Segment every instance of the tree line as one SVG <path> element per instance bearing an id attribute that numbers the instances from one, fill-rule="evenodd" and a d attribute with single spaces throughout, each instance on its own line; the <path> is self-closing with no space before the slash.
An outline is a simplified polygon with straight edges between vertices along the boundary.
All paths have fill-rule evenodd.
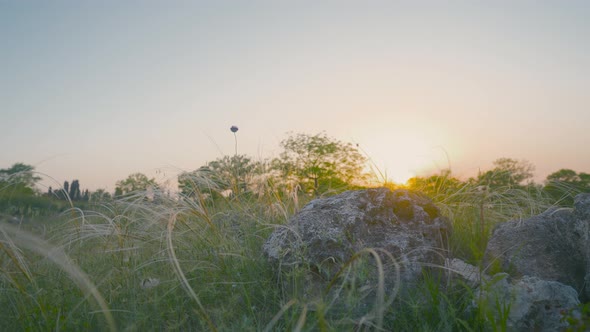
<path id="1" fill-rule="evenodd" d="M 290 135 L 280 142 L 281 151 L 278 157 L 260 161 L 236 152 L 233 156 L 224 156 L 211 161 L 192 171 L 181 173 L 178 177 L 179 199 L 190 199 L 213 200 L 232 198 L 259 197 L 270 191 L 278 195 L 306 195 L 310 197 L 317 197 L 370 186 L 375 177 L 367 172 L 367 159 L 359 150 L 358 146 L 332 138 L 323 133 L 312 135 L 299 133 Z M 571 206 L 576 193 L 590 192 L 590 174 L 567 169 L 561 169 L 549 175 L 541 185 L 533 181 L 534 166 L 527 161 L 501 157 L 494 162 L 493 168 L 466 180 L 457 179 L 447 170 L 432 176 L 411 178 L 404 186 L 411 189 L 419 190 L 429 195 L 440 194 L 443 187 L 446 195 L 469 185 L 488 190 L 506 189 L 539 191 L 554 201 L 556 205 Z M 122 180 L 117 181 L 113 195 L 102 188 L 93 192 L 81 189 L 79 180 L 65 181 L 63 187 L 55 190 L 49 186 L 47 193 L 40 193 L 36 186 L 40 178 L 34 171 L 34 166 L 16 162 L 12 167 L 0 170 L 0 207 L 5 211 L 22 213 L 27 204 L 42 209 L 52 205 L 46 201 L 63 201 L 92 204 L 128 197 L 139 192 L 156 192 L 162 189 L 155 179 L 140 173 L 135 173 Z"/>
<path id="2" fill-rule="evenodd" d="M 331 193 L 336 193 L 365 186 L 369 177 L 365 170 L 366 159 L 353 144 L 340 141 L 329 137 L 324 133 L 314 135 L 300 134 L 292 134 L 286 139 L 280 142 L 281 152 L 279 157 L 267 160 L 257 161 L 245 155 L 224 156 L 206 164 L 193 171 L 180 174 L 178 180 L 180 195 L 186 198 L 194 197 L 199 194 L 214 198 L 219 196 L 260 195 L 266 190 L 271 188 L 286 192 L 295 192 L 312 196 L 318 196 Z"/>
<path id="3" fill-rule="evenodd" d="M 180 195 L 186 198 L 203 197 L 211 199 L 238 194 L 245 195 L 260 195 L 270 188 L 283 192 L 288 192 L 313 196 L 319 196 L 333 194 L 347 190 L 383 184 L 383 179 L 375 179 L 374 174 L 367 174 L 367 158 L 360 153 L 358 146 L 331 138 L 323 133 L 314 135 L 300 134 L 292 134 L 280 143 L 282 150 L 279 157 L 270 160 L 256 161 L 244 155 L 224 156 L 206 164 L 191 172 L 182 173 L 178 178 Z M 449 195 L 462 191 L 469 187 L 490 192 L 527 191 L 542 195 L 557 206 L 572 206 L 574 198 L 580 192 L 590 192 L 590 174 L 567 169 L 561 169 L 548 175 L 543 183 L 539 184 L 533 181 L 535 167 L 528 161 L 509 158 L 499 158 L 493 162 L 492 169 L 479 173 L 474 177 L 464 180 L 454 177 L 449 170 L 443 170 L 439 174 L 423 177 L 419 176 L 409 179 L 406 184 L 388 184 L 392 187 L 403 187 L 421 191 L 428 195 Z"/>

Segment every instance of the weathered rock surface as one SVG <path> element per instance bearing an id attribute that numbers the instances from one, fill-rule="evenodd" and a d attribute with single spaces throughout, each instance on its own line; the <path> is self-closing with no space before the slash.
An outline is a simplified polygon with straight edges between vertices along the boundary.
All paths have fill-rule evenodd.
<path id="1" fill-rule="evenodd" d="M 481 293 L 482 299 L 486 304 L 487 309 L 491 311 L 498 321 L 503 320 L 501 316 L 507 314 L 506 325 L 509 331 L 559 331 L 568 326 L 566 322 L 562 321 L 563 312 L 574 307 L 579 304 L 578 293 L 571 287 L 555 281 L 547 281 L 535 277 L 525 276 L 517 280 L 512 279 L 507 274 L 503 273 L 492 277 L 496 281 Z"/>
<path id="2" fill-rule="evenodd" d="M 529 276 L 551 281 L 556 281 L 572 287 L 578 292 L 583 300 L 590 299 L 590 287 L 585 287 L 586 282 L 590 280 L 590 194 L 581 194 L 576 197 L 574 209 L 552 209 L 542 214 L 522 221 L 516 220 L 501 224 L 494 230 L 486 250 L 484 265 L 498 265 L 502 271 L 507 272 L 513 277 Z"/>
<path id="3" fill-rule="evenodd" d="M 574 204 L 574 211 L 577 218 L 583 220 L 590 222 L 590 194 L 580 194 L 575 197 Z"/>
<path id="4" fill-rule="evenodd" d="M 346 192 L 336 196 L 312 201 L 290 220 L 286 226 L 275 230 L 264 245 L 264 251 L 271 261 L 282 266 L 306 264 L 317 267 L 324 274 L 324 278 L 329 278 L 356 253 L 365 248 L 380 248 L 392 254 L 400 263 L 402 280 L 410 280 L 420 274 L 424 262 L 444 266 L 444 260 L 436 251 L 445 247 L 448 224 L 441 216 L 438 209 L 430 199 L 406 190 L 392 191 L 386 188 L 372 189 Z"/>

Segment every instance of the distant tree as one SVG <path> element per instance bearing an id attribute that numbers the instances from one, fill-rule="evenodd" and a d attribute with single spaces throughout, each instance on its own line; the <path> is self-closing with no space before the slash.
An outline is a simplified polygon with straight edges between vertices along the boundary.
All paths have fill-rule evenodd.
<path id="1" fill-rule="evenodd" d="M 61 189 L 57 191 L 54 191 L 55 196 L 59 199 L 63 200 L 67 200 L 71 199 L 70 192 L 70 185 L 68 181 L 64 181 L 63 185 Z"/>
<path id="2" fill-rule="evenodd" d="M 158 186 L 154 178 L 149 178 L 145 175 L 141 173 L 135 173 L 128 176 L 125 180 L 121 180 L 116 183 L 115 194 L 116 197 L 124 196 L 134 192 L 145 191 L 149 189 L 157 189 Z"/>
<path id="3" fill-rule="evenodd" d="M 207 166 L 201 166 L 200 168 L 194 171 L 181 173 L 178 177 L 178 185 L 181 196 L 188 198 L 197 197 L 198 195 L 202 195 L 202 197 L 209 197 L 216 198 L 220 197 L 220 192 L 226 189 L 228 181 L 223 181 Z"/>
<path id="4" fill-rule="evenodd" d="M 225 184 L 226 189 L 230 189 L 235 194 L 246 192 L 248 179 L 255 167 L 255 163 L 248 157 L 244 155 L 235 155 L 231 157 L 225 156 L 209 163 L 207 166 L 214 174 L 219 184 Z"/>
<path id="5" fill-rule="evenodd" d="M 232 156 L 225 156 L 212 161 L 192 172 L 185 172 L 179 175 L 178 179 L 180 194 L 186 197 L 192 197 L 198 194 L 205 194 L 211 197 L 216 198 L 220 197 L 221 193 L 230 191 L 234 194 L 245 193 L 249 191 L 248 184 L 251 177 L 258 164 L 245 155 L 236 155 Z"/>
<path id="6" fill-rule="evenodd" d="M 440 174 L 427 177 L 416 177 L 410 178 L 405 185 L 410 189 L 422 192 L 436 200 L 445 198 L 456 193 L 465 186 L 465 183 L 452 176 L 450 170 L 444 170 Z"/>
<path id="7" fill-rule="evenodd" d="M 44 196 L 51 199 L 62 199 L 61 194 L 61 190 L 53 190 L 52 186 L 49 186 L 48 189 L 47 193 Z"/>
<path id="8" fill-rule="evenodd" d="M 41 216 L 54 214 L 59 210 L 59 206 L 42 195 L 38 195 L 35 185 L 41 178 L 36 176 L 33 168 L 35 167 L 21 163 L 15 163 L 12 167 L 5 169 L 0 169 L 0 214 L 30 218 Z"/>
<path id="9" fill-rule="evenodd" d="M 0 190 L 10 189 L 12 193 L 16 193 L 32 195 L 36 193 L 35 186 L 36 184 L 41 178 L 35 175 L 34 167 L 23 163 L 16 163 L 8 169 L 0 169 Z"/>
<path id="10" fill-rule="evenodd" d="M 291 135 L 280 143 L 283 150 L 279 158 L 273 163 L 287 176 L 295 176 L 298 180 L 301 187 L 304 191 L 313 193 L 317 196 L 321 193 L 336 189 L 345 189 L 360 181 L 365 179 L 363 172 L 366 160 L 354 145 L 342 142 L 329 137 L 324 133 L 312 135 L 298 133 Z"/>
<path id="11" fill-rule="evenodd" d="M 586 192 L 590 192 L 590 174 L 584 173 L 578 173 L 570 169 L 562 169 L 547 176 L 543 190 L 559 205 L 571 207 L 573 205 L 575 196 L 580 193 Z"/>
<path id="12" fill-rule="evenodd" d="M 72 200 L 80 200 L 81 196 L 80 194 L 80 190 L 79 181 L 77 180 L 73 180 L 69 189 L 69 195 Z"/>
<path id="13" fill-rule="evenodd" d="M 111 194 L 104 189 L 97 189 L 97 190 L 91 193 L 89 199 L 90 202 L 97 203 L 101 202 L 110 201 L 112 198 Z"/>
<path id="14" fill-rule="evenodd" d="M 64 181 L 63 188 L 63 190 L 64 192 L 69 194 L 69 183 L 68 181 Z"/>
<path id="15" fill-rule="evenodd" d="M 561 170 L 555 172 L 548 175 L 546 179 L 548 181 L 553 181 L 569 183 L 577 183 L 581 181 L 580 177 L 579 176 L 574 170 L 568 169 L 559 169 Z"/>
<path id="16" fill-rule="evenodd" d="M 84 192 L 82 197 L 81 198 L 82 201 L 87 202 L 89 201 L 89 191 L 87 188 Z"/>
<path id="17" fill-rule="evenodd" d="M 525 160 L 517 160 L 509 158 L 499 158 L 493 162 L 495 167 L 491 170 L 479 174 L 477 180 L 478 183 L 489 186 L 490 188 L 509 187 L 521 187 L 528 183 L 532 182 L 533 172 L 535 168 L 531 163 Z"/>

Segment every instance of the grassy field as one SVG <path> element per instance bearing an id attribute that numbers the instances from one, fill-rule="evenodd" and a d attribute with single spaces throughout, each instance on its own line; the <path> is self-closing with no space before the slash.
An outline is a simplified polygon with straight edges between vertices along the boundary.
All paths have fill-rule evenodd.
<path id="1" fill-rule="evenodd" d="M 42 218 L 23 224 L 2 222 L 0 229 L 0 331 L 91 330 L 154 331 L 260 331 L 293 330 L 297 331 L 386 330 L 406 331 L 505 330 L 505 307 L 473 306 L 478 299 L 472 289 L 459 281 L 446 286 L 437 279 L 439 274 L 426 274 L 421 282 L 403 297 L 394 298 L 391 291 L 375 285 L 366 286 L 379 301 L 367 303 L 358 288 L 348 286 L 359 282 L 367 265 L 360 261 L 351 263 L 335 283 L 338 292 L 323 292 L 312 298 L 305 294 L 306 267 L 281 272 L 269 264 L 262 251 L 263 243 L 274 229 L 282 225 L 311 198 L 282 192 L 269 188 L 259 196 L 245 195 L 212 201 L 203 199 L 179 200 L 159 193 L 151 200 L 141 193 L 83 210 L 72 208 L 50 222 Z M 444 175 L 426 187 L 413 189 L 423 190 L 435 201 L 454 226 L 449 247 L 440 249 L 479 267 L 482 271 L 493 272 L 493 266 L 479 266 L 492 227 L 499 222 L 543 212 L 551 204 L 542 194 L 532 189 L 497 188 L 493 190 L 465 183 L 457 185 Z"/>

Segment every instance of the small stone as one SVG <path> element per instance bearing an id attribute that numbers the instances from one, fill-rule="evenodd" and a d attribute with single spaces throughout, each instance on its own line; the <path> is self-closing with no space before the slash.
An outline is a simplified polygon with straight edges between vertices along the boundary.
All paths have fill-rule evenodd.
<path id="1" fill-rule="evenodd" d="M 149 277 L 144 279 L 140 282 L 140 287 L 143 289 L 148 289 L 153 288 L 159 285 L 160 284 L 160 280 L 156 278 L 153 278 Z"/>

